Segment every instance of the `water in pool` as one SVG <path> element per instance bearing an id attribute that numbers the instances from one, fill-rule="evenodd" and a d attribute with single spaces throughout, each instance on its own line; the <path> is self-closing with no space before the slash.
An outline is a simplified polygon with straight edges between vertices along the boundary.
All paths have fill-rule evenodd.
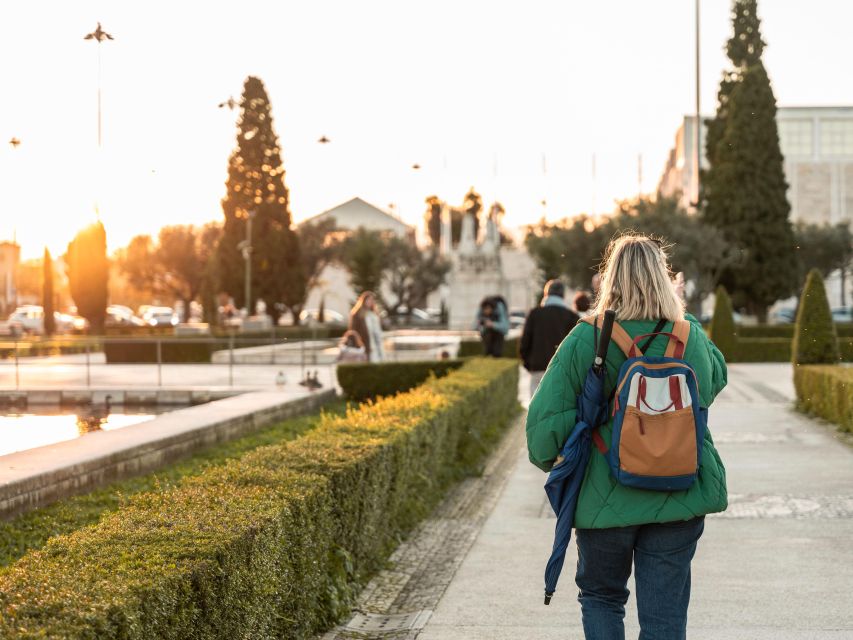
<path id="1" fill-rule="evenodd" d="M 109 408 L 95 406 L 82 408 L 68 408 L 52 407 L 48 408 L 30 407 L 17 413 L 10 411 L 0 416 L 0 456 L 19 451 L 30 449 L 80 437 L 92 432 L 113 430 L 148 421 L 164 411 L 156 407 L 141 407 L 137 410 L 123 407 L 113 407 Z"/>

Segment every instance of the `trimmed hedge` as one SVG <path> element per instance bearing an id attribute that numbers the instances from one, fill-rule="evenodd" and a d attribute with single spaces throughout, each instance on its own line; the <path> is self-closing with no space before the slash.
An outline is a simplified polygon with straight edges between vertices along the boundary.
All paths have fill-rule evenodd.
<path id="1" fill-rule="evenodd" d="M 727 361 L 732 363 L 777 362 L 791 362 L 792 340 L 785 338 L 738 338 L 734 350 L 729 353 L 724 353 Z M 840 338 L 838 342 L 841 362 L 853 362 L 853 338 Z"/>
<path id="2" fill-rule="evenodd" d="M 210 363 L 213 352 L 220 349 L 228 349 L 228 340 L 218 341 L 210 339 L 187 338 L 187 342 L 175 342 L 181 338 L 170 337 L 168 342 L 160 342 L 162 363 Z M 150 342 L 129 342 L 113 341 L 105 342 L 103 348 L 107 364 L 118 364 L 157 363 L 157 342 L 153 338 Z"/>
<path id="3" fill-rule="evenodd" d="M 329 625 L 346 612 L 358 584 L 381 566 L 400 537 L 437 503 L 447 485 L 461 474 L 475 472 L 517 406 L 517 363 L 474 358 L 451 374 L 405 393 L 350 411 L 342 417 L 324 419 L 318 427 L 299 440 L 261 448 L 166 491 L 149 493 L 131 498 L 126 507 L 101 519 L 97 524 L 51 540 L 42 550 L 27 555 L 0 577 L 0 637 L 11 639 L 43 637 L 119 639 L 182 638 L 304 638 Z"/>
<path id="4" fill-rule="evenodd" d="M 431 374 L 437 377 L 443 377 L 451 371 L 459 368 L 462 364 L 462 360 L 438 360 L 424 362 L 354 363 L 340 364 L 337 368 L 337 380 L 349 400 L 360 402 L 378 397 L 391 395 L 408 390 L 424 382 Z"/>
<path id="5" fill-rule="evenodd" d="M 844 431 L 853 432 L 853 368 L 843 367 L 835 365 L 795 365 L 794 380 L 797 397 L 797 404 L 799 409 L 837 424 Z"/>
<path id="6" fill-rule="evenodd" d="M 463 358 L 483 355 L 483 346 L 481 340 L 461 340 L 459 350 L 457 357 Z M 519 358 L 519 346 L 520 338 L 507 338 L 504 342 L 502 357 L 517 359 Z"/>
<path id="7" fill-rule="evenodd" d="M 337 401 L 323 407 L 322 411 L 287 419 L 230 441 L 218 444 L 144 475 L 124 479 L 80 495 L 73 496 L 27 512 L 7 521 L 0 521 L 0 572 L 31 550 L 43 547 L 50 538 L 63 534 L 67 534 L 97 522 L 101 517 L 122 507 L 128 497 L 148 491 L 160 491 L 175 486 L 189 477 L 199 474 L 210 466 L 222 464 L 261 446 L 280 443 L 294 439 L 313 429 L 320 422 L 322 413 L 342 414 L 347 409 L 344 402 Z"/>

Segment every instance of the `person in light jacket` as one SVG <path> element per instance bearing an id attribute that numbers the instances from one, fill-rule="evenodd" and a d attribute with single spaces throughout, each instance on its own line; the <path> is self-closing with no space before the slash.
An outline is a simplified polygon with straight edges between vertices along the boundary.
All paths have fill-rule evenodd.
<path id="1" fill-rule="evenodd" d="M 691 587 L 691 562 L 704 528 L 704 515 L 727 509 L 726 471 L 713 443 L 710 428 L 705 430 L 697 479 L 689 489 L 669 492 L 637 489 L 618 484 L 611 474 L 608 459 L 593 446 L 581 487 L 574 518 L 578 556 L 576 579 L 586 640 L 624 639 L 624 608 L 629 595 L 627 584 L 633 568 L 641 639 L 682 640 L 686 637 L 687 613 Z M 673 321 L 685 319 L 691 323 L 684 359 L 696 373 L 701 406 L 707 408 L 727 383 L 726 361 L 695 318 L 687 314 L 670 275 L 666 254 L 656 241 L 642 235 L 626 235 L 611 242 L 606 255 L 594 314 L 601 316 L 606 309 L 615 309 L 618 322 L 632 339 L 654 331 L 660 322 L 662 332 L 672 332 Z M 577 399 L 594 358 L 595 346 L 594 326 L 579 322 L 563 342 L 550 363 L 529 408 L 526 427 L 529 458 L 538 468 L 549 472 L 576 423 Z M 610 394 L 626 356 L 612 343 L 606 357 L 605 394 Z M 641 348 L 646 356 L 663 356 L 668 340 L 659 334 Z M 612 418 L 598 429 L 605 446 L 611 447 Z"/>
<path id="2" fill-rule="evenodd" d="M 480 333 L 484 351 L 484 355 L 498 358 L 502 357 L 505 338 L 510 329 L 509 316 L 505 300 L 500 295 L 485 297 L 481 302 L 476 319 L 476 327 Z"/>
<path id="3" fill-rule="evenodd" d="M 356 332 L 361 339 L 366 351 L 369 362 L 380 362 L 384 360 L 383 338 L 381 322 L 378 314 L 375 295 L 369 291 L 365 291 L 360 296 L 350 312 L 348 329 Z"/>

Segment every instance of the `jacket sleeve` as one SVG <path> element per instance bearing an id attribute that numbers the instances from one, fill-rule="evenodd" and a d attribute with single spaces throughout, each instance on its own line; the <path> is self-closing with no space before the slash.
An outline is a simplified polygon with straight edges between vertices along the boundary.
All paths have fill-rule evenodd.
<path id="1" fill-rule="evenodd" d="M 534 315 L 532 311 L 527 315 L 523 329 L 522 335 L 519 344 L 519 355 L 524 365 L 525 369 L 530 370 L 529 362 L 532 346 L 533 322 Z"/>
<path id="2" fill-rule="evenodd" d="M 564 341 L 549 365 L 528 409 L 526 430 L 529 458 L 532 463 L 544 471 L 549 471 L 575 425 L 577 410 L 577 397 L 581 390 L 585 374 L 583 367 L 584 361 L 588 365 L 592 358 L 592 347 L 577 336 L 581 331 L 575 330 Z"/>
<path id="3" fill-rule="evenodd" d="M 714 399 L 727 384 L 727 368 L 724 357 L 717 347 L 708 337 L 700 323 L 693 317 L 688 314 L 685 318 L 690 321 L 692 326 L 687 350 L 692 354 L 688 360 L 693 366 L 699 381 L 700 398 L 703 406 L 710 407 Z"/>
<path id="4" fill-rule="evenodd" d="M 497 321 L 494 323 L 493 328 L 500 333 L 505 335 L 509 332 L 510 326 L 509 322 L 508 311 L 502 303 L 498 302 L 496 306 L 498 317 Z"/>

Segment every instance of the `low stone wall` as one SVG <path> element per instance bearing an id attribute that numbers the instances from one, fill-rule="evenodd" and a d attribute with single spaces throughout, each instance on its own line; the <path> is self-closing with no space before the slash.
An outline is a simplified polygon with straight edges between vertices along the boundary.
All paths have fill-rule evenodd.
<path id="1" fill-rule="evenodd" d="M 95 432 L 76 439 L 0 457 L 0 518 L 7 518 L 68 496 L 90 490 L 110 482 L 153 470 L 206 447 L 233 439 L 285 418 L 315 410 L 335 397 L 333 389 L 319 392 L 296 391 L 290 392 L 274 391 L 249 393 L 167 413 L 147 422 L 112 431 Z"/>
<path id="2" fill-rule="evenodd" d="M 48 405 L 53 406 L 76 406 L 94 404 L 104 404 L 108 396 L 113 406 L 123 405 L 130 406 L 146 405 L 181 406 L 195 405 L 228 398 L 245 392 L 246 390 L 231 388 L 213 388 L 208 387 L 190 388 L 147 388 L 142 387 L 127 390 L 103 388 L 1 390 L 0 395 L 0 406 L 19 407 Z"/>

